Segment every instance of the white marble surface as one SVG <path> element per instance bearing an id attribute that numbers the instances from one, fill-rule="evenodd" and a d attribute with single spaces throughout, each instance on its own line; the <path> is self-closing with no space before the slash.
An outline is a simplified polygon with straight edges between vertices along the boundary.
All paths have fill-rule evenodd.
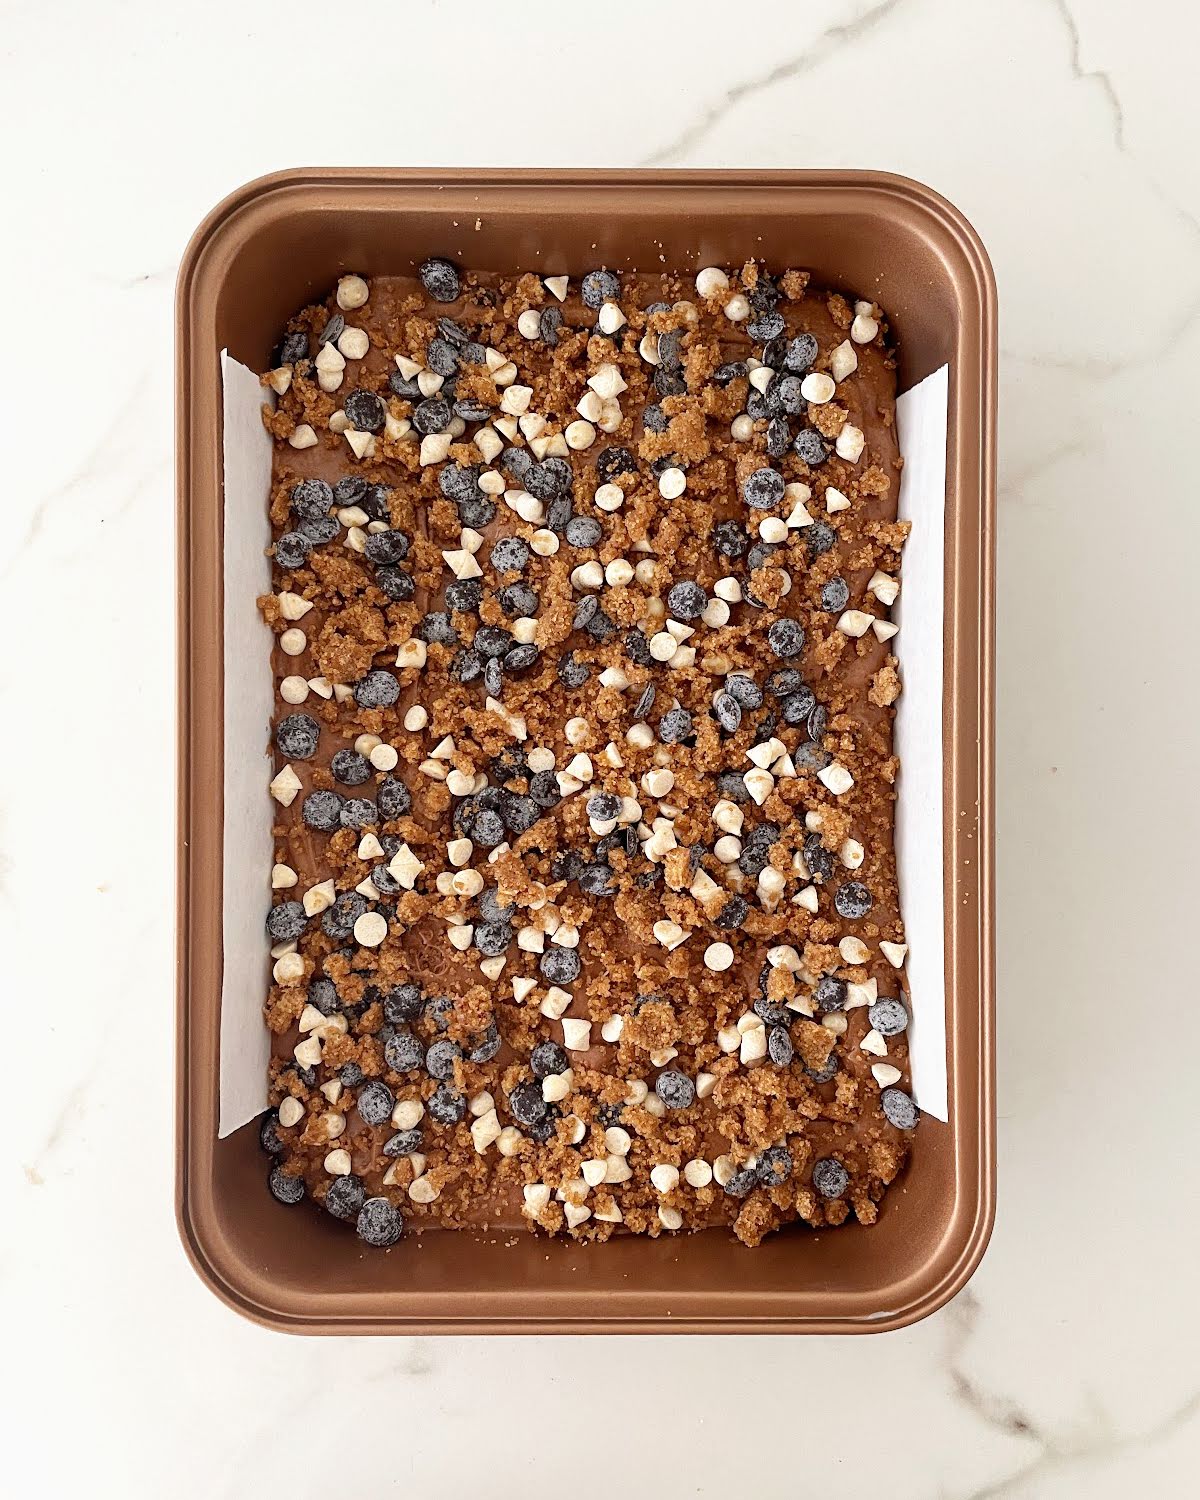
<path id="1" fill-rule="evenodd" d="M 1197 750 L 1192 617 L 1198 524 L 1192 459 L 1200 319 L 1200 186 L 1195 145 L 1197 10 L 1185 0 L 911 0 L 632 5 L 388 3 L 196 6 L 33 0 L 5 5 L 0 94 L 8 227 L 0 238 L 6 352 L 0 366 L 7 439 L 0 551 L 0 714 L 7 725 L 0 793 L 6 1120 L 0 1277 L 11 1388 L 3 1408 L 6 1478 L 54 1496 L 315 1497 L 348 1479 L 353 1493 L 509 1497 L 568 1482 L 574 1494 L 739 1495 L 783 1496 L 817 1485 L 826 1495 L 1076 1497 L 1194 1493 L 1200 1445 L 1195 1276 L 1197 1007 L 1185 934 L 1195 926 L 1197 809 L 1181 784 Z M 992 1249 L 970 1288 L 942 1313 L 903 1333 L 866 1340 L 302 1341 L 261 1332 L 220 1307 L 184 1263 L 171 1216 L 172 525 L 171 302 L 176 263 L 192 226 L 226 190 L 268 169 L 306 163 L 872 165 L 924 178 L 962 206 L 990 247 L 1000 283 L 1002 338 L 999 610 L 1000 1212 Z"/>

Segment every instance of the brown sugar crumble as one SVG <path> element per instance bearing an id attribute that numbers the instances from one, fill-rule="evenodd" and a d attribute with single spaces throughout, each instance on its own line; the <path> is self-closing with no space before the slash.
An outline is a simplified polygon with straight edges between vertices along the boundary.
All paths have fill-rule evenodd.
<path id="1" fill-rule="evenodd" d="M 273 591 L 258 602 L 275 636 L 274 800 L 270 1102 L 261 1130 L 274 1196 L 288 1204 L 310 1197 L 373 1245 L 390 1246 L 405 1228 L 518 1227 L 587 1240 L 728 1226 L 749 1246 L 784 1224 L 873 1223 L 886 1188 L 904 1167 L 917 1114 L 908 1086 L 906 951 L 895 876 L 892 720 L 902 681 L 889 645 L 906 526 L 896 520 L 895 362 L 879 307 L 812 287 L 807 272 L 748 263 L 738 271 L 504 278 L 430 259 L 415 276 L 343 277 L 332 295 L 291 320 L 263 385 L 271 390 Z"/>

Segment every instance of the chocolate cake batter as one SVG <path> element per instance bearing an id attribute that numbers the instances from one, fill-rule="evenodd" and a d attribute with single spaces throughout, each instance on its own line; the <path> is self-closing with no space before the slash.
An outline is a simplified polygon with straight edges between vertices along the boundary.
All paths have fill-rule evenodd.
<path id="1" fill-rule="evenodd" d="M 591 1239 L 728 1225 L 749 1246 L 784 1223 L 870 1222 L 904 1162 L 917 1113 L 906 1087 L 908 999 L 893 847 L 892 709 L 901 685 L 889 638 L 906 525 L 896 521 L 895 370 L 880 309 L 749 263 L 739 271 L 505 279 L 430 260 L 416 277 L 344 277 L 330 297 L 291 320 L 271 371 L 273 593 L 258 601 L 275 634 L 275 865 L 268 931 L 274 969 L 265 1015 L 275 1040 L 263 1141 L 280 1201 L 310 1197 L 380 1246 L 406 1228 L 521 1227 Z"/>

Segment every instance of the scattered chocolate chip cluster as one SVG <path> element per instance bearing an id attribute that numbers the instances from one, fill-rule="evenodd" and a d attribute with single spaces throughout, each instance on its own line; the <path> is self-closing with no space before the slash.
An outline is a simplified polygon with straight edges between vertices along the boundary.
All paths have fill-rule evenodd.
<path id="1" fill-rule="evenodd" d="M 890 727 L 901 678 L 890 645 L 905 526 L 898 522 L 893 360 L 878 307 L 811 288 L 805 272 L 706 268 L 691 280 L 593 269 L 581 278 L 477 275 L 437 257 L 412 276 L 342 277 L 331 302 L 303 309 L 285 330 L 271 371 L 273 591 L 258 602 L 276 637 L 274 900 L 266 919 L 274 970 L 265 1014 L 275 1042 L 262 1144 L 273 1159 L 269 1188 L 285 1204 L 310 1196 L 372 1245 L 393 1245 L 405 1226 L 518 1225 L 588 1239 L 729 1225 L 749 1245 L 784 1223 L 870 1222 L 905 1160 L 918 1111 L 906 1087 L 908 1006 L 892 835 L 896 769 Z"/>

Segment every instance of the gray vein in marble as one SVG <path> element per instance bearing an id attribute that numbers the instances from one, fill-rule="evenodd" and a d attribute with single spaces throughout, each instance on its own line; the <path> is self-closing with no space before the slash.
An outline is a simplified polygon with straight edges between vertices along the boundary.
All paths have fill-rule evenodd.
<path id="1" fill-rule="evenodd" d="M 124 468 L 128 461 L 128 435 L 131 421 L 144 408 L 150 383 L 148 374 L 143 372 L 109 425 L 70 475 L 36 500 L 28 515 L 23 535 L 12 549 L 5 566 L 0 571 L 0 581 L 24 564 L 28 551 L 36 544 L 59 503 L 71 497 L 114 468 Z M 111 509 L 106 516 L 93 517 L 97 522 L 120 518 L 141 494 L 152 478 L 151 471 L 144 471 L 126 485 L 124 501 Z"/>
<path id="2" fill-rule="evenodd" d="M 1002 1478 L 991 1480 L 962 1494 L 959 1500 L 995 1500 L 1039 1493 L 1039 1482 L 1047 1475 L 1135 1450 L 1141 1451 L 1166 1440 L 1200 1414 L 1200 1391 L 1195 1392 L 1142 1432 L 1120 1433 L 1115 1430 L 1110 1416 L 1090 1393 L 1090 1420 L 1087 1427 L 1067 1435 L 1053 1434 L 1040 1425 L 1022 1405 L 1007 1396 L 988 1390 L 964 1369 L 964 1357 L 982 1311 L 977 1295 L 968 1287 L 955 1300 L 945 1314 L 950 1332 L 947 1364 L 956 1397 L 988 1426 L 1005 1435 L 1037 1447 L 1025 1462 Z"/>
<path id="3" fill-rule="evenodd" d="M 1052 0 L 1067 31 L 1070 44 L 1070 54 L 1069 63 L 1072 75 L 1077 81 L 1098 83 L 1105 97 L 1112 119 L 1114 144 L 1119 151 L 1125 151 L 1125 125 L 1123 111 L 1118 93 L 1108 72 L 1100 69 L 1084 70 L 1081 61 L 1081 40 L 1078 26 L 1066 0 Z"/>
<path id="4" fill-rule="evenodd" d="M 428 1348 L 428 1341 L 414 1338 L 404 1341 L 403 1351 L 398 1358 L 390 1358 L 368 1377 L 368 1382 L 373 1384 L 383 1381 L 392 1381 L 398 1376 L 424 1377 L 434 1372 L 434 1363 Z"/>
<path id="5" fill-rule="evenodd" d="M 178 262 L 173 262 L 168 265 L 153 271 L 126 278 L 111 278 L 103 275 L 100 280 L 112 282 L 121 290 L 133 290 L 150 285 L 156 284 L 167 278 L 174 278 L 177 272 Z"/>
<path id="6" fill-rule="evenodd" d="M 81 1102 L 86 1094 L 99 1067 L 99 1057 L 91 1069 L 73 1085 L 61 1103 L 45 1139 L 32 1162 L 23 1163 L 23 1169 L 28 1185 L 37 1188 L 46 1184 L 48 1163 L 53 1160 L 61 1144 L 69 1122 L 80 1112 Z"/>
<path id="7" fill-rule="evenodd" d="M 640 160 L 639 166 L 665 165 L 672 159 L 686 154 L 711 132 L 730 111 L 745 100 L 781 82 L 798 77 L 815 69 L 845 43 L 851 42 L 873 30 L 902 0 L 883 0 L 849 21 L 826 28 L 805 51 L 781 62 L 763 73 L 732 87 L 716 102 L 706 107 L 703 113 L 670 142 Z"/>

